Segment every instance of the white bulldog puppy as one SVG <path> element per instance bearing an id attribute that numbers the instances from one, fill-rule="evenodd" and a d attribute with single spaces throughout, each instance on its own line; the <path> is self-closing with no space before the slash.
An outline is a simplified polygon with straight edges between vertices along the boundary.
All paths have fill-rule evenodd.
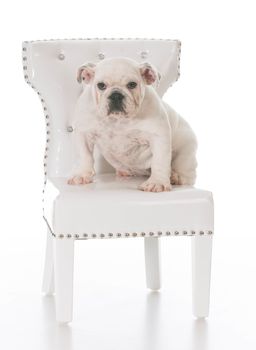
<path id="1" fill-rule="evenodd" d="M 122 57 L 105 59 L 96 64 L 86 63 L 79 68 L 77 78 L 78 82 L 83 84 L 83 90 L 76 104 L 73 122 L 73 136 L 79 156 L 79 163 L 68 182 L 70 184 L 87 184 L 93 181 L 94 172 L 94 162 L 93 149 L 96 144 L 104 157 L 115 169 L 118 176 L 148 175 L 148 179 L 139 186 L 139 190 L 157 192 L 172 190 L 170 185 L 194 185 L 197 165 L 196 156 L 197 143 L 195 135 L 187 122 L 162 100 L 156 91 L 155 86 L 159 81 L 160 76 L 154 66 L 148 63 L 139 63 L 131 59 Z"/>

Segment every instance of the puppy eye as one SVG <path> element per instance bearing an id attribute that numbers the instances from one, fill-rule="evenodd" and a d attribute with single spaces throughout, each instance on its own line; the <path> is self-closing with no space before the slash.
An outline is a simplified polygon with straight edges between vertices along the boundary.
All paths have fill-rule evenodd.
<path id="1" fill-rule="evenodd" d="M 97 85 L 97 87 L 101 90 L 105 90 L 107 86 L 106 85 L 105 83 L 101 82 L 100 81 Z"/>
<path id="2" fill-rule="evenodd" d="M 127 85 L 128 90 L 129 89 L 133 89 L 136 88 L 137 84 L 138 83 L 131 81 L 133 82 L 129 82 Z"/>

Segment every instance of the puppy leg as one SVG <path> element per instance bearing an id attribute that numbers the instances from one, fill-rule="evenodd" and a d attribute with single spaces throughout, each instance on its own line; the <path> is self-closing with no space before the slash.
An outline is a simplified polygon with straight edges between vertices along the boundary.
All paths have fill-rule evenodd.
<path id="1" fill-rule="evenodd" d="M 188 144 L 178 151 L 173 159 L 172 164 L 171 183 L 174 185 L 194 185 L 196 178 L 196 170 L 197 166 L 196 153 L 196 144 Z"/>
<path id="2" fill-rule="evenodd" d="M 91 138 L 89 141 L 85 134 L 77 131 L 74 135 L 75 146 L 79 156 L 79 162 L 75 169 L 74 168 L 73 174 L 68 180 L 68 184 L 72 185 L 87 184 L 92 182 L 95 173 L 94 168 L 93 152 L 94 144 Z"/>
<path id="3" fill-rule="evenodd" d="M 171 138 L 169 133 L 164 136 L 156 136 L 150 141 L 150 145 L 152 154 L 151 167 L 151 174 L 149 178 L 143 183 L 139 187 L 140 190 L 152 192 L 156 192 L 169 191 L 171 190 L 170 175 L 171 153 Z"/>

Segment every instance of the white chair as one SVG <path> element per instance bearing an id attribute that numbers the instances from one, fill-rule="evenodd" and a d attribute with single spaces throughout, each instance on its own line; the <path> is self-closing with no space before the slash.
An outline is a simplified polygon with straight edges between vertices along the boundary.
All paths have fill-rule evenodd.
<path id="1" fill-rule="evenodd" d="M 97 153 L 95 166 L 97 174 L 95 182 L 89 185 L 73 186 L 67 185 L 67 179 L 76 159 L 71 139 L 73 129 L 70 120 L 77 97 L 82 90 L 76 79 L 77 68 L 86 61 L 96 62 L 106 57 L 121 56 L 128 56 L 140 62 L 145 60 L 153 63 L 159 70 L 162 77 L 157 91 L 161 97 L 179 76 L 180 42 L 176 40 L 124 39 L 72 39 L 23 42 L 23 65 L 25 80 L 39 95 L 44 109 L 47 136 L 45 154 L 44 216 L 47 226 L 47 244 L 43 288 L 43 292 L 50 293 L 56 292 L 56 317 L 58 322 L 67 322 L 72 321 L 74 241 L 94 239 L 144 237 L 145 248 L 146 282 L 148 288 L 155 290 L 160 289 L 159 238 L 163 236 L 192 236 L 192 266 L 193 314 L 197 317 L 208 317 L 213 223 L 213 202 L 212 193 L 189 186 L 175 186 L 171 192 L 157 193 L 147 193 L 137 190 L 137 185 L 143 180 L 139 178 L 117 180 L 111 167 Z"/>

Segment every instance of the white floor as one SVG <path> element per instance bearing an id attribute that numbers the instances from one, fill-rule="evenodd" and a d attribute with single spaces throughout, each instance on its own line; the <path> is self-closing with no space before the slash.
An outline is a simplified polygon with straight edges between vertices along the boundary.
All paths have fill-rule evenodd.
<path id="1" fill-rule="evenodd" d="M 250 243 L 250 239 L 239 240 L 234 238 L 230 246 L 230 237 L 216 235 L 214 245 L 210 317 L 206 320 L 196 320 L 191 316 L 190 237 L 161 238 L 162 250 L 163 287 L 160 292 L 150 292 L 145 287 L 143 257 L 143 239 L 132 239 L 76 242 L 74 313 L 74 322 L 67 326 L 58 326 L 55 322 L 54 297 L 44 297 L 40 292 L 44 252 L 44 239 L 43 231 L 32 236 L 29 230 L 26 239 L 30 238 L 30 245 L 25 244 L 24 239 L 16 237 L 16 242 L 7 239 L 6 249 L 2 249 L 1 262 L 2 286 L 0 292 L 0 349 L 23 350 L 78 350 L 82 349 L 99 350 L 165 350 L 169 349 L 182 350 L 215 350 L 238 349 L 255 350 L 256 346 L 255 323 L 256 319 L 255 284 L 251 279 L 255 277 L 254 247 Z M 236 255 L 239 250 L 247 251 L 240 260 Z"/>

